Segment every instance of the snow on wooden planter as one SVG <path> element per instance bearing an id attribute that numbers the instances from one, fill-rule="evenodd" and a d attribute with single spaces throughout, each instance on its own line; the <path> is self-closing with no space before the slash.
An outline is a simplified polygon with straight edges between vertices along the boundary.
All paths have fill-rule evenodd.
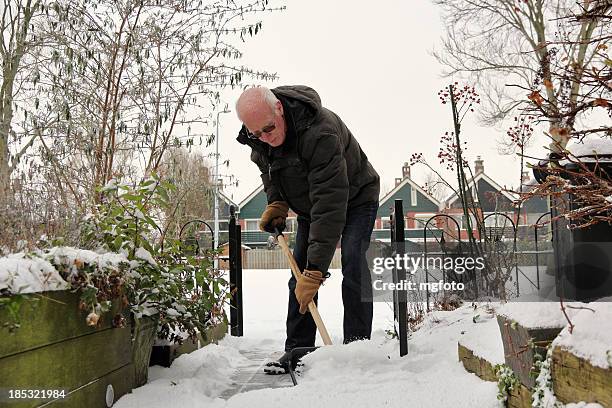
<path id="1" fill-rule="evenodd" d="M 68 291 L 53 291 L 26 295 L 27 298 L 39 298 L 35 303 L 27 302 L 19 312 L 21 326 L 11 335 L 4 329 L 0 329 L 0 388 L 6 390 L 12 389 L 65 390 L 65 398 L 57 399 L 44 406 L 107 408 L 107 397 L 112 402 L 132 390 L 134 371 L 131 359 L 131 327 L 114 328 L 112 322 L 113 316 L 120 312 L 119 302 L 114 302 L 111 311 L 102 315 L 96 327 L 88 326 L 85 321 L 87 313 L 78 311 L 79 295 Z M 38 406 L 51 400 L 24 400 L 9 405 L 14 408 Z M 0 321 L 9 321 L 8 311 L 0 308 Z M 0 401 L 1 406 L 6 401 Z"/>
<path id="2" fill-rule="evenodd" d="M 497 382 L 497 377 L 494 370 L 494 366 L 504 362 L 504 358 L 501 340 L 498 327 L 495 319 L 491 318 L 472 324 L 463 334 L 458 343 L 458 356 L 467 371 L 473 373 L 483 380 Z"/>
<path id="3" fill-rule="evenodd" d="M 597 403 L 605 407 L 612 407 L 612 302 L 594 302 L 587 305 L 588 309 L 581 310 L 572 320 L 573 328 L 570 334 L 569 326 L 565 328 L 553 343 L 551 371 L 554 392 L 558 400 L 567 403 L 583 401 Z"/>
<path id="4" fill-rule="evenodd" d="M 546 348 L 555 338 L 567 323 L 558 303 L 536 303 L 519 302 L 506 304 L 498 312 L 498 322 L 503 344 L 505 362 L 513 371 L 521 383 L 531 390 L 534 386 L 537 373 L 534 367 L 535 355 L 539 354 L 543 360 L 546 355 Z"/>

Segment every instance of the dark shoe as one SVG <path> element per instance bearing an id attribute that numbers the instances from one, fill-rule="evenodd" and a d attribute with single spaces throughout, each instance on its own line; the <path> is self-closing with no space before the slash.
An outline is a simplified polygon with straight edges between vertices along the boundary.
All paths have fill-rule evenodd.
<path id="1" fill-rule="evenodd" d="M 271 375 L 280 375 L 289 373 L 289 366 L 291 362 L 292 364 L 292 370 L 297 370 L 295 369 L 304 365 L 295 358 L 293 362 L 291 360 L 293 354 L 289 351 L 283 354 L 277 361 L 272 361 L 265 364 L 264 369 L 264 373 Z"/>
<path id="2" fill-rule="evenodd" d="M 287 374 L 289 373 L 288 366 L 284 365 L 277 361 L 273 361 L 265 364 L 264 369 L 263 369 L 265 374 L 272 375 L 278 375 Z"/>

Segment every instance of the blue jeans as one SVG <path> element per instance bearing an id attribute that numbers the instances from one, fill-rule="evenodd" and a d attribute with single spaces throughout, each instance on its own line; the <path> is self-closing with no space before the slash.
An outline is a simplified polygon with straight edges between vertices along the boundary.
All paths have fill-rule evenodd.
<path id="1" fill-rule="evenodd" d="M 371 335 L 373 314 L 371 276 L 366 258 L 366 251 L 368 250 L 378 207 L 378 202 L 370 202 L 348 210 L 346 222 L 341 238 L 342 272 L 343 276 L 342 287 L 342 297 L 344 308 L 343 333 L 345 343 L 361 339 L 369 339 Z M 285 352 L 297 347 L 306 347 L 315 346 L 316 326 L 310 312 L 303 315 L 299 313 L 299 305 L 294 293 L 296 281 L 292 274 L 288 284 L 289 288 L 289 297 L 287 321 L 287 338 L 285 344 Z M 301 271 L 305 268 L 307 261 L 308 238 L 310 223 L 306 218 L 298 217 L 298 228 L 296 234 L 296 240 L 293 255 Z M 318 296 L 314 296 L 314 302 L 318 302 Z"/>

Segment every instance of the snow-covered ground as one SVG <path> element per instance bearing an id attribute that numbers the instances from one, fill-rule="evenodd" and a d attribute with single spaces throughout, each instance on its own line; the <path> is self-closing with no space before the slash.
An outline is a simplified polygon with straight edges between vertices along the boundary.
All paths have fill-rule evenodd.
<path id="1" fill-rule="evenodd" d="M 228 336 L 217 345 L 210 345 L 177 359 L 170 368 L 154 367 L 150 369 L 149 383 L 122 398 L 114 405 L 119 408 L 192 407 L 226 408 L 247 406 L 286 407 L 406 407 L 499 407 L 496 384 L 483 381 L 465 371 L 457 357 L 457 342 L 461 343 L 494 364 L 503 362 L 502 343 L 495 319 L 489 312 L 489 306 L 495 306 L 496 312 L 529 327 L 562 327 L 567 322 L 557 303 L 531 302 L 554 292 L 551 276 L 540 273 L 541 291 L 536 291 L 529 281 L 535 282 L 535 267 L 523 267 L 519 278 L 522 302 L 513 302 L 503 306 L 484 304 L 474 310 L 469 304 L 449 312 L 436 311 L 429 314 L 419 329 L 410 338 L 408 355 L 400 359 L 398 342 L 387 335 L 393 326 L 393 314 L 391 304 L 382 302 L 375 303 L 373 340 L 342 345 L 342 331 L 341 272 L 336 270 L 320 292 L 319 310 L 335 345 L 320 349 L 304 358 L 304 366 L 296 388 L 288 381 L 273 381 L 271 377 L 263 376 L 258 387 L 243 387 L 245 378 L 241 373 L 260 372 L 266 357 L 283 350 L 287 301 L 289 270 L 246 270 L 243 275 L 244 329 L 245 336 L 239 338 Z M 101 267 L 115 267 L 127 259 L 117 254 L 102 255 L 72 248 L 58 248 L 37 257 L 28 257 L 22 253 L 0 258 L 0 288 L 22 293 L 64 289 L 67 285 L 49 261 L 72 268 L 83 262 Z M 575 324 L 573 335 L 567 326 L 554 343 L 605 369 L 612 367 L 612 297 L 605 302 L 589 304 L 568 303 L 566 312 Z M 567 407 L 601 407 L 599 404 L 568 404 Z M 283 388 L 267 388 L 267 377 L 277 385 L 288 385 Z"/>
<path id="2" fill-rule="evenodd" d="M 226 400 L 219 398 L 230 385 L 232 375 L 249 361 L 242 354 L 256 350 L 269 354 L 284 349 L 288 270 L 245 270 L 243 274 L 244 294 L 244 338 L 227 336 L 219 345 L 210 345 L 187 355 L 180 356 L 170 368 L 152 367 L 148 384 L 123 397 L 114 406 L 118 408 L 154 407 L 209 407 L 218 408 L 241 407 L 351 407 L 433 407 L 474 408 L 499 407 L 496 384 L 482 381 L 474 375 L 466 372 L 457 357 L 457 343 L 460 338 L 478 330 L 484 324 L 471 321 L 475 314 L 485 315 L 484 310 L 474 311 L 469 305 L 451 312 L 433 312 L 423 326 L 409 339 L 409 354 L 400 359 L 398 342 L 389 338 L 384 331 L 392 328 L 392 307 L 386 303 L 375 303 L 374 331 L 372 340 L 342 345 L 342 306 L 340 290 L 341 271 L 332 271 L 332 276 L 320 292 L 319 310 L 335 345 L 320 349 L 304 358 L 305 365 L 296 387 L 257 390 L 240 393 Z"/>

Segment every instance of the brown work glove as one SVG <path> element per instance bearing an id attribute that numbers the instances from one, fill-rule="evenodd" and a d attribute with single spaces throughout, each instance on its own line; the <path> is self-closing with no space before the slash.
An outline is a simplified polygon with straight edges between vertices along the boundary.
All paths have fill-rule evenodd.
<path id="1" fill-rule="evenodd" d="M 322 283 L 326 280 L 325 279 L 320 271 L 313 271 L 305 269 L 303 273 L 298 277 L 295 289 L 295 295 L 300 305 L 299 313 L 305 314 L 308 309 L 308 305 L 313 299 Z"/>
<path id="2" fill-rule="evenodd" d="M 260 230 L 275 234 L 275 228 L 278 228 L 279 232 L 283 231 L 285 227 L 285 222 L 288 215 L 288 210 L 289 208 L 287 203 L 283 201 L 275 201 L 267 205 L 267 206 L 260 218 L 259 226 Z"/>

